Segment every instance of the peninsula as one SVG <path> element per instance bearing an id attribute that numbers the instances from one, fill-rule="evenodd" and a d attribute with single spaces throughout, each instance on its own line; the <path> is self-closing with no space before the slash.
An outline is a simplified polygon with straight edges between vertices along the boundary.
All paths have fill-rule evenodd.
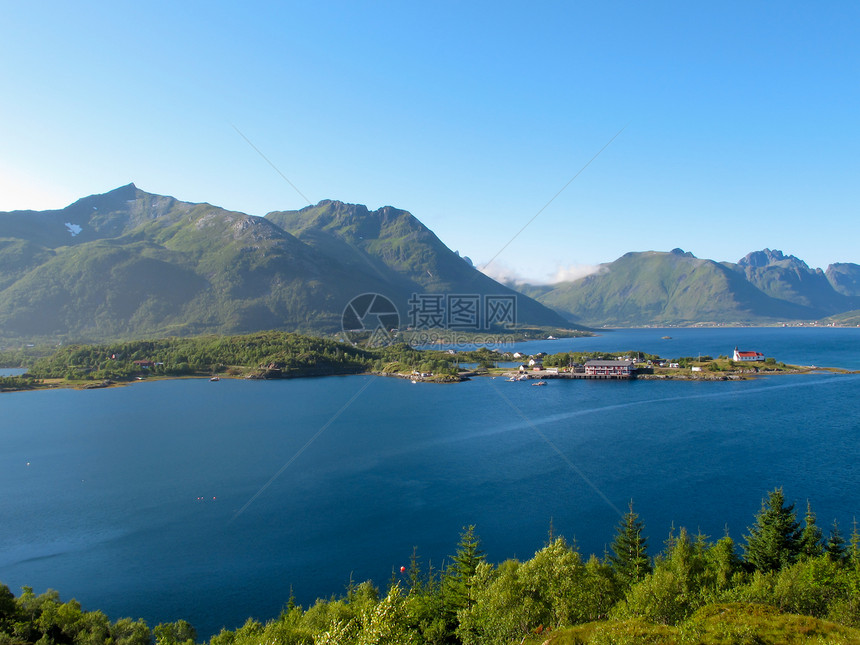
<path id="1" fill-rule="evenodd" d="M 6 352 L 0 356 L 1 364 L 25 368 L 26 372 L 16 376 L 0 377 L 0 392 L 65 387 L 92 389 L 166 378 L 211 378 L 277 379 L 352 374 L 373 374 L 406 378 L 416 382 L 452 383 L 476 376 L 504 377 L 510 380 L 540 380 L 564 378 L 621 378 L 711 380 L 741 380 L 762 375 L 812 372 L 823 368 L 788 365 L 763 356 L 753 361 L 738 361 L 726 356 L 679 357 L 670 359 L 638 351 L 612 352 L 562 352 L 550 355 L 540 353 L 530 356 L 483 347 L 467 351 L 448 349 L 419 349 L 402 342 L 376 348 L 362 347 L 348 342 L 277 331 L 243 335 L 227 336 L 214 335 L 119 342 L 102 344 L 62 346 L 38 358 L 27 357 L 25 353 Z"/>

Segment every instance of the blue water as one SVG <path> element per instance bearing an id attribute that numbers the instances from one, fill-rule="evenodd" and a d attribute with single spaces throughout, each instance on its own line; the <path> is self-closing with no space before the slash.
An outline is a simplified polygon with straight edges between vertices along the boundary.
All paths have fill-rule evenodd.
<path id="1" fill-rule="evenodd" d="M 41 591 L 50 587 L 112 617 L 145 617 L 151 624 L 186 617 L 205 635 L 242 624 L 249 615 L 263 620 L 277 615 L 292 590 L 305 606 L 317 597 L 341 593 L 350 578 L 386 584 L 393 568 L 407 564 L 413 546 L 437 568 L 453 551 L 462 526 L 474 523 L 490 559 L 527 558 L 543 545 L 549 523 L 588 553 L 602 554 L 629 499 L 633 498 L 655 549 L 660 547 L 672 523 L 719 537 L 726 525 L 739 543 L 766 491 L 780 485 L 801 506 L 810 498 L 823 526 L 837 518 L 845 530 L 860 511 L 860 375 L 774 376 L 746 382 L 552 381 L 543 389 L 486 377 L 455 385 L 412 384 L 407 380 L 359 376 L 283 381 L 186 380 L 143 383 L 117 389 L 12 393 L 0 395 L 0 580 L 16 591 L 24 584 Z M 678 355 L 727 353 L 736 343 L 786 361 L 860 367 L 860 330 L 718 330 L 633 330 L 594 339 L 547 341 L 551 345 L 652 351 L 644 342 L 672 344 Z"/>
<path id="2" fill-rule="evenodd" d="M 759 351 L 768 356 L 789 364 L 828 366 L 860 369 L 860 328 L 798 327 L 774 328 L 708 328 L 626 329 L 601 332 L 592 337 L 520 342 L 507 345 L 504 349 L 529 353 L 543 352 L 552 353 L 571 351 L 640 351 L 668 358 L 703 355 L 717 356 L 722 355 L 731 356 L 734 349 Z"/>
<path id="3" fill-rule="evenodd" d="M 17 376 L 25 373 L 27 370 L 20 368 L 0 368 L 0 377 L 5 376 Z"/>

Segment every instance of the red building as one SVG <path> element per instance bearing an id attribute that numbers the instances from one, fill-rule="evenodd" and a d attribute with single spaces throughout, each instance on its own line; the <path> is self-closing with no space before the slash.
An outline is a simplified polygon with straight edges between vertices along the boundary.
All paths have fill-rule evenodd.
<path id="1" fill-rule="evenodd" d="M 590 360 L 585 363 L 585 376 L 625 378 L 630 378 L 633 373 L 633 361 L 625 360 Z"/>

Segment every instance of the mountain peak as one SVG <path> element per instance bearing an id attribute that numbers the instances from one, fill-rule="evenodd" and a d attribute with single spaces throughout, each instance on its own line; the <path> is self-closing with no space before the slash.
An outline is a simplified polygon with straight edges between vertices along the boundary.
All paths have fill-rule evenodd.
<path id="1" fill-rule="evenodd" d="M 745 257 L 738 261 L 738 265 L 745 267 L 761 268 L 780 262 L 788 261 L 805 265 L 805 263 L 792 255 L 786 255 L 780 250 L 766 248 L 762 250 L 749 253 Z"/>

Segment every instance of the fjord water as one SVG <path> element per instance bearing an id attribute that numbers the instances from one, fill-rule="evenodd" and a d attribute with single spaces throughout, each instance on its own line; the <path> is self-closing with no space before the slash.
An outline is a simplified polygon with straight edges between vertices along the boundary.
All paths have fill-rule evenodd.
<path id="1" fill-rule="evenodd" d="M 837 518 L 846 534 L 860 509 L 860 375 L 818 374 L 768 377 L 746 382 L 552 381 L 543 389 L 486 377 L 448 387 L 366 376 L 281 381 L 201 380 L 160 381 L 107 390 L 18 393 L 0 395 L 0 580 L 17 592 L 21 585 L 58 589 L 64 599 L 75 597 L 88 609 L 103 609 L 111 617 L 144 617 L 151 624 L 185 617 L 206 637 L 223 626 L 237 627 L 249 616 L 265 619 L 275 616 L 293 592 L 305 606 L 319 596 L 342 593 L 350 577 L 386 585 L 393 569 L 407 564 L 413 545 L 438 568 L 453 551 L 462 526 L 474 523 L 490 559 L 527 558 L 543 545 L 550 524 L 587 553 L 602 554 L 629 499 L 633 498 L 655 553 L 673 524 L 720 537 L 726 527 L 739 543 L 767 490 L 779 485 L 801 508 L 810 498 L 824 528 Z M 860 368 L 860 329 L 678 330 L 622 330 L 597 338 L 539 342 L 518 348 L 533 351 L 641 349 L 667 356 L 728 353 L 738 344 L 787 362 Z"/>

